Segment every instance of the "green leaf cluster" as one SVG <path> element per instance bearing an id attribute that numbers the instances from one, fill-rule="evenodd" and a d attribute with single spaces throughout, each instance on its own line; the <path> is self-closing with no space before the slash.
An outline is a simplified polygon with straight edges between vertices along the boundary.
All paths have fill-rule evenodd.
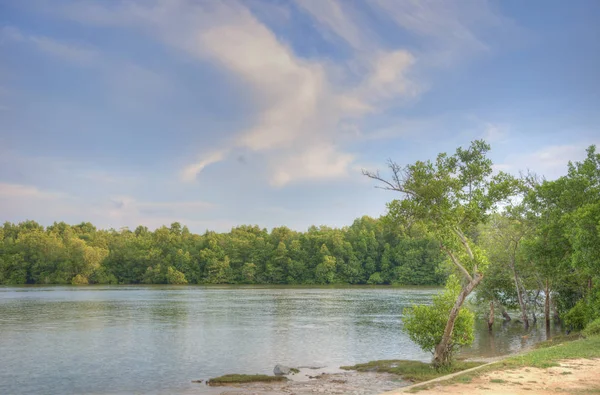
<path id="1" fill-rule="evenodd" d="M 433 352 L 435 348 L 441 341 L 449 314 L 461 290 L 460 281 L 453 275 L 448 278 L 445 288 L 443 292 L 433 297 L 433 301 L 431 305 L 415 305 L 404 309 L 403 316 L 403 330 L 409 337 L 425 351 Z M 467 308 L 462 307 L 455 322 L 449 345 L 451 353 L 455 352 L 459 347 L 468 345 L 472 343 L 474 339 L 474 313 Z"/>

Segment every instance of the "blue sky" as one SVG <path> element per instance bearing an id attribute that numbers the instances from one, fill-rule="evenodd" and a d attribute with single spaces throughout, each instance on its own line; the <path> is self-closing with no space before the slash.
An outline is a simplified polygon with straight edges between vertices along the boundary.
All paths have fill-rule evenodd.
<path id="1" fill-rule="evenodd" d="M 0 220 L 16 222 L 31 218 L 42 223 L 91 221 L 99 227 L 148 226 L 153 228 L 179 220 L 197 233 L 207 229 L 225 231 L 238 224 L 256 224 L 267 228 L 284 225 L 300 231 L 314 225 L 345 226 L 361 215 L 379 216 L 385 212 L 385 203 L 397 196 L 374 188 L 374 183 L 361 175 L 361 169 L 384 169 L 387 158 L 406 164 L 466 145 L 473 139 L 484 138 L 492 144 L 492 157 L 498 169 L 513 172 L 528 168 L 552 179 L 564 173 L 567 161 L 581 159 L 587 146 L 600 143 L 600 23 L 600 2 L 595 0 L 561 1 L 534 1 L 284 0 L 211 1 L 161 0 L 27 0 L 0 0 Z"/>

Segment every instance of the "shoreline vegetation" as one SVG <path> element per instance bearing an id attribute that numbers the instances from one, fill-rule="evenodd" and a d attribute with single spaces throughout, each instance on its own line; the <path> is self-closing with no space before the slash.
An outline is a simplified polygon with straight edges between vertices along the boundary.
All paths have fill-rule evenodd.
<path id="1" fill-rule="evenodd" d="M 289 379 L 284 376 L 275 376 L 259 374 L 250 375 L 246 374 L 227 374 L 218 377 L 212 378 L 207 380 L 206 383 L 211 386 L 225 386 L 233 384 L 240 384 L 256 382 L 263 382 L 261 383 L 269 382 L 286 381 Z"/>

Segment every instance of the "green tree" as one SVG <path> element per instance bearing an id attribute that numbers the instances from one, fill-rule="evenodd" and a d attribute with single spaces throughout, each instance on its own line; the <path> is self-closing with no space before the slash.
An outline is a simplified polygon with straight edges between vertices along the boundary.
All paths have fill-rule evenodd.
<path id="1" fill-rule="evenodd" d="M 455 155 L 439 154 L 435 162 L 422 161 L 403 167 L 390 160 L 388 164 L 392 174 L 390 180 L 384 178 L 377 172 L 364 171 L 365 175 L 382 183 L 382 188 L 402 193 L 402 200 L 395 200 L 388 204 L 389 215 L 398 221 L 402 221 L 409 226 L 413 222 L 417 222 L 434 238 L 438 241 L 441 249 L 446 253 L 463 280 L 462 287 L 448 316 L 444 332 L 434 352 L 433 362 L 437 367 L 451 363 L 451 349 L 450 345 L 456 321 L 466 297 L 474 290 L 481 281 L 488 263 L 485 253 L 475 245 L 469 236 L 478 224 L 485 222 L 498 203 L 505 201 L 514 192 L 515 180 L 505 173 L 492 174 L 492 162 L 486 155 L 490 148 L 484 141 L 477 140 L 467 149 L 457 148 Z"/>

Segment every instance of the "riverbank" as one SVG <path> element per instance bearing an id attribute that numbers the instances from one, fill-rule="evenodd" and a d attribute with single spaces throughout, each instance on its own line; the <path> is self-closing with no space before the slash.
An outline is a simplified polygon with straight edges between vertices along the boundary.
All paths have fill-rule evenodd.
<path id="1" fill-rule="evenodd" d="M 443 377 L 427 382 L 409 386 L 385 393 L 385 395 L 392 395 L 408 393 L 431 394 L 461 394 L 465 393 L 476 394 L 553 394 L 560 393 L 581 394 L 600 393 L 600 335 L 588 338 L 574 340 L 568 337 L 559 337 L 554 340 L 540 343 L 536 349 L 495 362 L 464 372 Z"/>
<path id="2" fill-rule="evenodd" d="M 358 395 L 377 394 L 393 395 L 406 393 L 433 394 L 460 394 L 464 393 L 483 394 L 544 394 L 567 393 L 579 394 L 600 393 L 600 336 L 574 340 L 574 337 L 559 337 L 554 340 L 543 342 L 537 345 L 535 349 L 508 357 L 499 361 L 485 363 L 480 366 L 473 367 L 476 363 L 459 362 L 453 374 L 445 374 L 426 370 L 427 364 L 406 361 L 405 366 L 400 367 L 403 361 L 376 361 L 351 367 L 357 370 L 332 373 L 321 371 L 313 373 L 312 379 L 306 380 L 301 378 L 280 383 L 253 383 L 234 388 L 224 389 L 221 395 L 245 395 L 258 394 L 275 395 L 292 393 L 301 395 L 318 393 L 327 394 L 354 394 Z"/>

